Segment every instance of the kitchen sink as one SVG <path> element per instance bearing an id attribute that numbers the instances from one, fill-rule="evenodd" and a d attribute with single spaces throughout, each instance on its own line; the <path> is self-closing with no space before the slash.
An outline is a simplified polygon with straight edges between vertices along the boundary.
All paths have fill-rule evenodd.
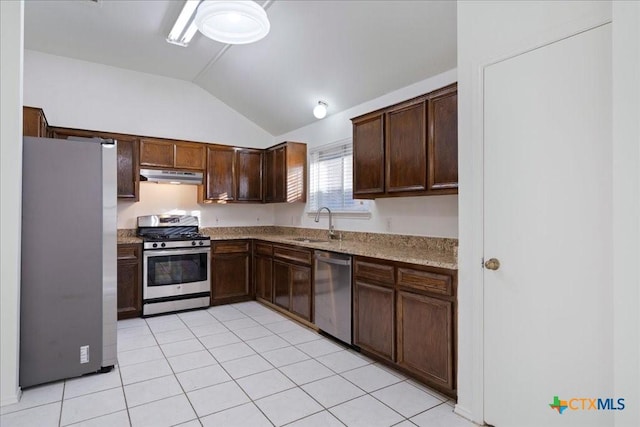
<path id="1" fill-rule="evenodd" d="M 294 238 L 290 238 L 289 240 L 300 242 L 309 243 L 328 243 L 328 241 L 323 239 L 315 239 L 304 237 L 298 237 Z"/>

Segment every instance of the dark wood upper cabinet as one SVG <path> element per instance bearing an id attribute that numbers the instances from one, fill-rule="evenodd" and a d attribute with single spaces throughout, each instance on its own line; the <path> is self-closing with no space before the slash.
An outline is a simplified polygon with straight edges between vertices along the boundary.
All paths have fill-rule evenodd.
<path id="1" fill-rule="evenodd" d="M 139 201 L 139 142 L 137 137 L 130 135 L 96 131 L 65 128 L 53 127 L 49 130 L 52 137 L 60 139 L 66 139 L 70 137 L 95 138 L 113 139 L 117 141 L 117 195 L 119 199 L 126 199 L 134 201 Z"/>
<path id="2" fill-rule="evenodd" d="M 42 137 L 50 137 L 51 135 L 44 112 L 41 108 L 29 107 L 25 106 L 23 109 L 23 136 Z"/>
<path id="3" fill-rule="evenodd" d="M 286 196 L 286 167 L 286 146 L 282 146 L 274 149 L 273 184 L 274 188 L 273 193 L 275 202 L 283 202 L 287 201 Z"/>
<path id="4" fill-rule="evenodd" d="M 267 149 L 264 162 L 264 200 L 266 203 L 297 202 L 306 202 L 307 192 L 307 153 L 306 144 L 295 142 L 285 142 L 276 146 Z"/>
<path id="5" fill-rule="evenodd" d="M 117 139 L 117 193 L 119 198 L 127 199 L 138 200 L 139 190 L 138 144 L 138 140 L 134 137 L 123 137 Z"/>
<path id="6" fill-rule="evenodd" d="M 204 185 L 200 192 L 201 196 L 199 202 L 215 201 L 231 201 L 235 200 L 234 165 L 235 152 L 233 147 L 211 145 L 206 147 L 206 169 Z"/>
<path id="7" fill-rule="evenodd" d="M 457 194 L 458 169 L 457 152 L 457 84 L 453 84 L 427 94 L 352 119 L 353 127 L 353 142 L 354 198 L 371 198 L 401 196 L 414 196 L 444 194 Z"/>
<path id="8" fill-rule="evenodd" d="M 275 161 L 275 150 L 267 149 L 264 154 L 263 171 L 264 171 L 263 178 L 263 199 L 265 203 L 269 203 L 274 201 L 275 197 L 274 173 Z"/>
<path id="9" fill-rule="evenodd" d="M 205 145 L 198 143 L 193 143 L 179 142 L 175 144 L 175 158 L 174 162 L 175 168 L 182 169 L 205 170 Z"/>
<path id="10" fill-rule="evenodd" d="M 428 190 L 453 189 L 458 188 L 458 142 L 457 99 L 457 86 L 449 86 L 441 90 L 431 93 L 429 97 L 429 103 L 428 118 L 430 116 L 428 134 L 428 157 L 431 161 L 429 163 Z"/>
<path id="11" fill-rule="evenodd" d="M 412 191 L 424 191 L 427 187 L 427 158 L 426 135 L 426 100 L 419 100 L 399 105 L 388 110 L 385 115 L 386 121 L 385 141 L 386 167 L 386 191 L 390 193 Z"/>
<path id="12" fill-rule="evenodd" d="M 236 200 L 240 202 L 261 202 L 263 197 L 262 192 L 262 178 L 263 156 L 263 150 L 253 149 L 237 149 L 235 153 L 235 172 L 236 194 Z"/>
<path id="13" fill-rule="evenodd" d="M 384 139 L 384 114 L 380 112 L 375 112 L 353 120 L 353 140 L 359 142 L 353 144 L 353 194 L 357 195 L 370 196 L 384 193 L 385 189 L 384 184 L 385 170 L 384 154 L 385 156 Z"/>
<path id="14" fill-rule="evenodd" d="M 167 141 L 144 138 L 140 140 L 140 165 L 145 166 L 159 167 L 174 168 L 174 154 L 175 144 Z"/>
<path id="15" fill-rule="evenodd" d="M 204 170 L 205 164 L 205 148 L 204 144 L 192 143 L 177 141 L 152 138 L 142 138 L 140 141 L 140 165 L 150 167 L 183 169 Z"/>

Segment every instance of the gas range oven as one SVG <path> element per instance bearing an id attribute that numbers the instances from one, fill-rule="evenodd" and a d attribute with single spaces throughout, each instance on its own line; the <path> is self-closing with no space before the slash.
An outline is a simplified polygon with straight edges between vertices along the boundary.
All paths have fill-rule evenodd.
<path id="1" fill-rule="evenodd" d="M 138 226 L 137 233 L 143 240 L 143 316 L 206 307 L 210 305 L 210 279 L 211 245 L 210 238 L 198 233 L 198 217 L 183 215 L 151 215 L 138 217 Z"/>

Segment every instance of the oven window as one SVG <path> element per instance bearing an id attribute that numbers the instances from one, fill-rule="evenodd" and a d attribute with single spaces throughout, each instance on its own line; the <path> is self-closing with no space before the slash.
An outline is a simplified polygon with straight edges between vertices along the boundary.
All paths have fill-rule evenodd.
<path id="1" fill-rule="evenodd" d="M 207 281 L 207 253 L 195 253 L 193 254 L 172 255 L 164 256 L 154 256 L 148 258 L 147 286 L 161 286 L 185 283 Z"/>

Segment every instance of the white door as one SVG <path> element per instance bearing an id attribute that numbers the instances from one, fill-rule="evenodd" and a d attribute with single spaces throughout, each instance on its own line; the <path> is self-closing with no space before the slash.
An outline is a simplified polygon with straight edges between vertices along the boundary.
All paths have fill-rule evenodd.
<path id="1" fill-rule="evenodd" d="M 611 426 L 613 411 L 575 410 L 568 408 L 561 414 L 549 406 L 557 395 L 558 399 L 612 397 L 612 319 L 612 233 L 611 44 L 611 25 L 605 25 L 486 67 L 484 78 L 484 257 L 499 259 L 499 270 L 484 269 L 484 341 L 485 421 L 493 426 Z"/>

